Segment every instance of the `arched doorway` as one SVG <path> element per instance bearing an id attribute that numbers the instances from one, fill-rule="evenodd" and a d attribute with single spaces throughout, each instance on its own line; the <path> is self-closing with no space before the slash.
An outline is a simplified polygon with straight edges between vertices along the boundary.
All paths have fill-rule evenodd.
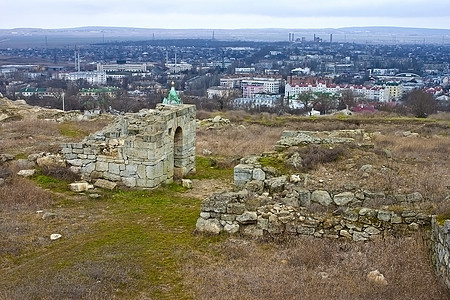
<path id="1" fill-rule="evenodd" d="M 184 164 L 183 159 L 183 132 L 181 127 L 177 127 L 174 134 L 174 154 L 173 152 L 174 158 L 174 179 L 178 179 L 182 178 L 183 174 L 183 168 Z"/>

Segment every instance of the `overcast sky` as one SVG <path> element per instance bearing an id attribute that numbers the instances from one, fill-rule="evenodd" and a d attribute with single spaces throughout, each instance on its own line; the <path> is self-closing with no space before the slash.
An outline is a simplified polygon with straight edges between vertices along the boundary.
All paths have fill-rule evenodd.
<path id="1" fill-rule="evenodd" d="M 450 29 L 450 0 L 314 0 L 210 0 L 46 0 L 5 0 L 0 7 L 0 29 L 7 29 L 24 27 L 47 28 L 65 28 L 87 26 L 103 26 L 157 28 L 204 28 L 208 29 L 261 28 L 334 28 L 356 26 L 389 26 L 439 28 Z"/>

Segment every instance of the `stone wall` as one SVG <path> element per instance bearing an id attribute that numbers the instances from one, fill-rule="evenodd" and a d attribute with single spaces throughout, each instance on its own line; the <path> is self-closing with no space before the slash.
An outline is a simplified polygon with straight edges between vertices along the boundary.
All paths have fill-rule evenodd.
<path id="1" fill-rule="evenodd" d="M 338 200 L 332 199 L 341 199 L 342 192 L 333 197 L 326 191 L 320 191 L 330 201 L 310 203 L 315 197 L 313 192 L 303 189 L 294 189 L 284 186 L 292 195 L 280 198 L 268 192 L 258 194 L 245 189 L 235 192 L 228 192 L 212 195 L 202 202 L 200 217 L 197 222 L 197 231 L 217 234 L 223 231 L 231 234 L 238 233 L 259 237 L 285 234 L 302 235 L 309 235 L 317 237 L 342 238 L 351 239 L 355 241 L 362 241 L 380 238 L 390 235 L 403 234 L 409 231 L 416 231 L 422 226 L 429 226 L 431 217 L 423 212 L 405 207 L 403 208 L 398 207 L 394 210 L 387 207 L 376 209 L 358 206 L 344 205 Z M 315 210 L 307 209 L 308 205 L 316 204 Z"/>
<path id="2" fill-rule="evenodd" d="M 195 129 L 196 125 L 195 106 L 191 105 L 169 105 L 159 104 L 155 110 L 142 110 L 138 113 L 121 115 L 111 124 L 102 130 L 89 136 L 79 143 L 67 143 L 62 145 L 62 150 L 68 163 L 75 171 L 80 172 L 85 180 L 100 178 L 121 183 L 129 187 L 139 187 L 152 188 L 164 183 L 172 182 L 174 177 L 181 177 L 195 170 Z"/>
<path id="3" fill-rule="evenodd" d="M 431 258 L 434 266 L 438 275 L 443 281 L 450 290 L 450 220 L 446 220 L 441 224 L 436 220 L 436 216 L 433 216 L 432 221 L 431 250 Z"/>

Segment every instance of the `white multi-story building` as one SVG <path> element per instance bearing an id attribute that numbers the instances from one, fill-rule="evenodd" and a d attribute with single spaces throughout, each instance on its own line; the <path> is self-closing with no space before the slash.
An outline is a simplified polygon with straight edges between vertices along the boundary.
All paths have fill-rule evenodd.
<path id="1" fill-rule="evenodd" d="M 211 99 L 213 99 L 214 97 L 223 98 L 221 97 L 226 97 L 232 94 L 235 90 L 234 88 L 230 88 L 221 86 L 214 86 L 216 87 L 211 87 L 207 89 L 208 98 Z"/>
<path id="2" fill-rule="evenodd" d="M 173 73 L 172 74 L 190 70 L 193 68 L 192 64 L 181 62 L 179 63 L 166 63 L 165 66 L 169 69 L 169 73 Z"/>
<path id="3" fill-rule="evenodd" d="M 86 80 L 89 84 L 100 85 L 105 85 L 107 81 L 107 79 L 106 72 L 91 71 L 93 72 L 78 72 L 64 73 L 60 73 L 59 76 L 63 79 L 71 81 L 76 81 L 82 79 L 82 80 Z"/>
<path id="4" fill-rule="evenodd" d="M 249 78 L 241 80 L 241 85 L 244 98 L 252 98 L 252 95 L 258 93 L 277 94 L 280 92 L 280 88 L 282 84 L 282 77 L 252 77 L 254 78 Z"/>
<path id="5" fill-rule="evenodd" d="M 98 63 L 97 66 L 97 71 L 100 72 L 147 72 L 147 65 L 144 63 L 136 63 L 116 64 L 104 64 Z"/>
<path id="6" fill-rule="evenodd" d="M 295 99 L 299 94 L 308 92 L 315 93 L 330 93 L 340 95 L 347 90 L 352 92 L 355 97 L 363 97 L 370 100 L 382 102 L 388 102 L 397 99 L 401 93 L 397 86 L 393 88 L 389 86 L 366 86 L 346 84 L 339 85 L 335 84 L 329 84 L 322 82 L 315 83 L 299 83 L 294 85 L 286 84 L 285 89 L 285 97 L 291 99 Z M 395 92 L 391 91 L 395 88 Z"/>

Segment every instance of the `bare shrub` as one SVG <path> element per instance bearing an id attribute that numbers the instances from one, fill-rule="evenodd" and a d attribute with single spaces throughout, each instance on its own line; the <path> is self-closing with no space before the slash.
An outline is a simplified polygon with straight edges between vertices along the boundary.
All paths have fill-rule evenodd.
<path id="1" fill-rule="evenodd" d="M 80 180 L 81 178 L 80 174 L 77 174 L 71 171 L 70 168 L 66 167 L 52 167 L 44 166 L 46 167 L 41 167 L 41 171 L 43 175 L 49 176 L 62 181 L 74 182 Z"/>
<path id="2" fill-rule="evenodd" d="M 319 164 L 332 162 L 337 160 L 348 152 L 343 145 L 336 145 L 332 147 L 326 148 L 321 146 L 315 145 L 309 145 L 299 149 L 300 156 L 302 157 L 302 164 L 304 168 L 308 170 L 311 169 L 315 169 Z"/>
<path id="3" fill-rule="evenodd" d="M 42 208 L 42 206 L 47 206 L 52 203 L 52 197 L 50 192 L 41 189 L 28 180 L 23 178 L 13 177 L 12 179 L 2 186 L 0 188 L 0 210 L 4 210 L 13 208 L 16 209 L 31 209 Z"/>

